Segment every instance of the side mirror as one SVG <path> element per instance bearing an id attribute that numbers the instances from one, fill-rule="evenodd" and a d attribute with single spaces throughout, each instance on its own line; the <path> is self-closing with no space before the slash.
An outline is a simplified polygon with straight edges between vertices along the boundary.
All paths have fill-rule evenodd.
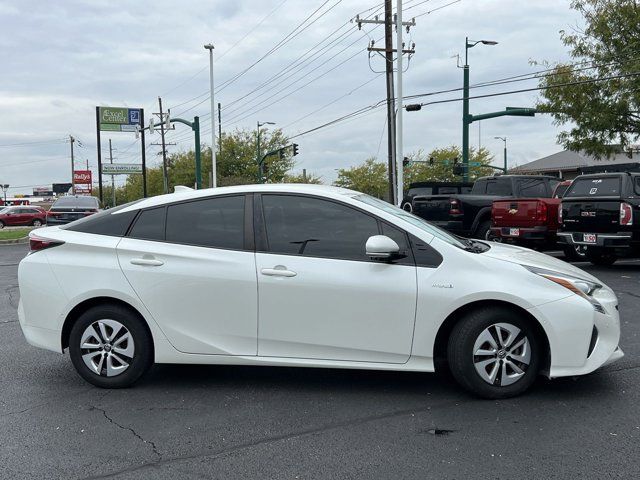
<path id="1" fill-rule="evenodd" d="M 370 236 L 366 243 L 366 255 L 373 259 L 390 259 L 399 254 L 400 249 L 397 243 L 392 239 L 384 235 Z"/>

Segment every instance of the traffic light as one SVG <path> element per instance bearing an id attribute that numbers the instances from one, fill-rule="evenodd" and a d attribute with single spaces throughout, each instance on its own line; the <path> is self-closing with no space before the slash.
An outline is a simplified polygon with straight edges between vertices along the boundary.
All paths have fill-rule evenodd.
<path id="1" fill-rule="evenodd" d="M 298 150 L 298 144 L 294 143 L 293 144 L 293 156 L 294 156 L 298 155 L 299 151 Z"/>
<path id="2" fill-rule="evenodd" d="M 404 157 L 402 163 L 403 167 L 406 167 L 410 165 L 410 162 L 408 157 Z"/>

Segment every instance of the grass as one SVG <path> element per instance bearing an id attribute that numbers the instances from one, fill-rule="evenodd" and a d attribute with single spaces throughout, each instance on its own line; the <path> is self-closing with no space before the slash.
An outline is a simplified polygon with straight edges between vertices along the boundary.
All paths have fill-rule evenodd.
<path id="1" fill-rule="evenodd" d="M 31 229 L 27 228 L 22 228 L 20 229 L 4 230 L 0 230 L 0 240 L 9 240 L 22 238 L 27 236 Z"/>

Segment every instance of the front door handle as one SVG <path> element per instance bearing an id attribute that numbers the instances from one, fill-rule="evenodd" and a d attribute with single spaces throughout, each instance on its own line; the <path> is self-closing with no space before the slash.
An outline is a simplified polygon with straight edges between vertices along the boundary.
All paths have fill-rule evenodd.
<path id="1" fill-rule="evenodd" d="M 297 273 L 289 270 L 284 266 L 278 265 L 273 268 L 265 268 L 261 269 L 261 274 L 268 276 L 294 277 L 298 274 Z"/>
<path id="2" fill-rule="evenodd" d="M 164 264 L 164 262 L 163 261 L 151 258 L 134 258 L 130 260 L 130 263 L 134 265 L 147 266 L 160 266 Z"/>

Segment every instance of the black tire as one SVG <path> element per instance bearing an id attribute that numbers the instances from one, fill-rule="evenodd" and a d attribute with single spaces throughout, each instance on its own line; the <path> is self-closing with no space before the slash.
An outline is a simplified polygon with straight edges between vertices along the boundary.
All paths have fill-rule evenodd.
<path id="1" fill-rule="evenodd" d="M 539 342 L 528 318 L 511 309 L 502 307 L 488 307 L 472 311 L 464 316 L 455 326 L 449 338 L 447 353 L 449 367 L 454 378 L 463 388 L 480 397 L 488 399 L 497 399 L 513 397 L 523 393 L 530 387 L 537 377 L 540 367 L 540 357 Z M 524 369 L 524 364 L 519 363 L 525 372 L 509 385 L 509 371 L 512 376 L 516 372 L 509 367 L 503 367 L 503 361 L 508 363 L 515 359 L 510 355 L 517 351 L 506 353 L 504 357 L 493 356 L 485 357 L 475 357 L 474 347 L 480 336 L 485 330 L 494 328 L 496 324 L 507 324 L 520 330 L 519 334 L 511 344 L 512 348 L 519 343 L 522 335 L 529 341 L 529 364 Z M 493 384 L 482 378 L 480 374 L 476 369 L 476 361 L 480 361 L 485 358 L 498 362 L 498 371 Z M 504 381 L 505 385 L 501 385 L 503 371 L 507 372 L 507 376 Z M 493 364 L 486 367 L 491 369 Z"/>
<path id="2" fill-rule="evenodd" d="M 588 256 L 587 247 L 582 245 L 568 245 L 563 248 L 565 258 L 570 261 L 588 261 Z"/>
<path id="3" fill-rule="evenodd" d="M 72 363 L 80 376 L 88 382 L 98 387 L 105 388 L 125 388 L 131 386 L 147 372 L 153 363 L 153 343 L 152 338 L 143 320 L 136 314 L 123 306 L 112 304 L 104 304 L 89 309 L 80 316 L 71 329 L 69 337 L 69 351 Z M 132 359 L 121 355 L 119 357 L 129 360 L 128 367 L 121 373 L 106 377 L 106 373 L 99 374 L 89 368 L 83 359 L 83 354 L 90 352 L 81 348 L 81 339 L 86 330 L 92 325 L 97 325 L 97 321 L 109 319 L 120 323 L 132 337 L 135 350 Z M 100 354 L 103 358 L 106 354 L 100 347 Z M 113 348 L 112 353 L 116 354 L 116 349 L 110 346 L 109 351 Z M 107 366 L 102 366 L 104 372 Z M 94 348 L 91 352 L 98 352 Z"/>
<path id="4" fill-rule="evenodd" d="M 43 225 L 43 222 L 41 221 L 42 220 L 36 219 L 32 221 L 31 225 L 35 227 L 38 227 Z"/>
<path id="5" fill-rule="evenodd" d="M 485 220 L 479 224 L 473 236 L 475 238 L 485 240 L 489 240 L 489 236 L 491 232 L 491 220 Z"/>
<path id="6" fill-rule="evenodd" d="M 590 262 L 594 265 L 599 266 L 610 266 L 614 264 L 617 260 L 617 256 L 612 252 L 597 250 L 595 251 L 588 251 L 588 258 Z"/>

